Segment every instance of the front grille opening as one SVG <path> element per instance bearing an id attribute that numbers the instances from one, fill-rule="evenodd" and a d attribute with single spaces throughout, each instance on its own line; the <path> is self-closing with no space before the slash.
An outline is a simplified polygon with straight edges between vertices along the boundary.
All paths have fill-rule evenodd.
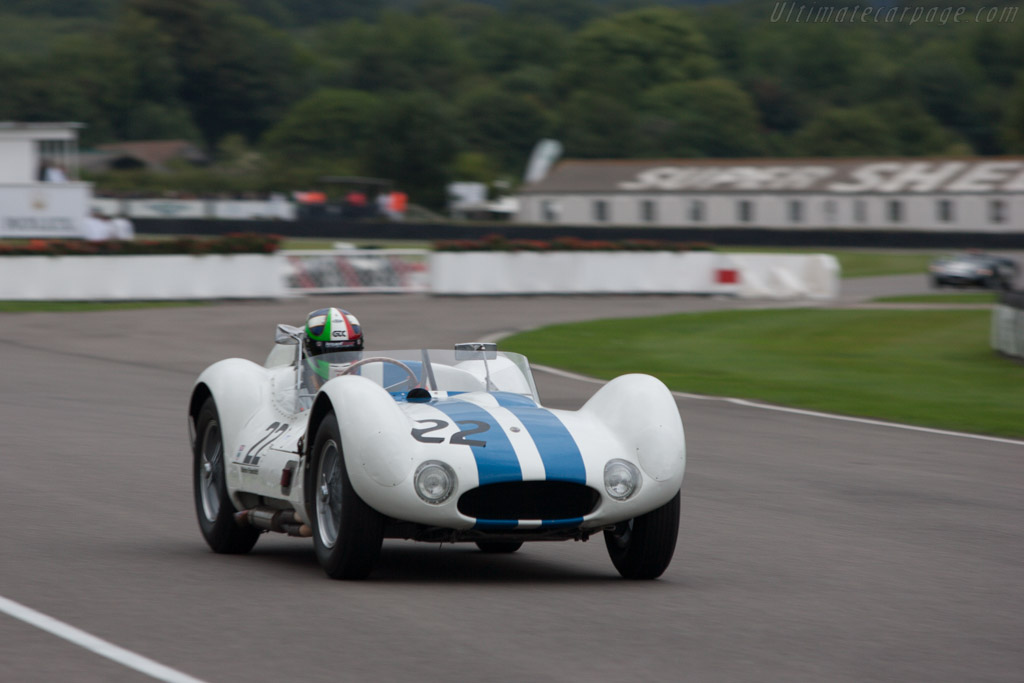
<path id="1" fill-rule="evenodd" d="M 469 491 L 459 499 L 458 508 L 461 513 L 479 519 L 500 520 L 538 519 L 545 520 L 565 519 L 585 516 L 594 510 L 600 499 L 599 492 L 582 484 L 554 481 L 530 481 L 526 482 L 507 482 L 481 486 Z"/>

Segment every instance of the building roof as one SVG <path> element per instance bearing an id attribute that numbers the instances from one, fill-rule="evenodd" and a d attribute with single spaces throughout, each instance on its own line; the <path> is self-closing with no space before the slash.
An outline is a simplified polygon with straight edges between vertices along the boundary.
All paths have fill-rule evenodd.
<path id="1" fill-rule="evenodd" d="M 208 159 L 204 152 L 195 144 L 186 140 L 143 140 L 97 145 L 96 150 L 105 153 L 110 154 L 112 159 L 131 159 L 136 161 L 141 165 L 153 170 L 167 170 L 169 161 L 182 160 L 197 164 L 206 163 Z"/>
<path id="2" fill-rule="evenodd" d="M 1024 157 L 965 157 L 961 158 L 896 158 L 732 159 L 590 160 L 568 159 L 558 163 L 544 179 L 521 188 L 520 194 L 627 193 L 727 193 L 802 192 L 834 194 L 881 193 L 1024 193 Z"/>

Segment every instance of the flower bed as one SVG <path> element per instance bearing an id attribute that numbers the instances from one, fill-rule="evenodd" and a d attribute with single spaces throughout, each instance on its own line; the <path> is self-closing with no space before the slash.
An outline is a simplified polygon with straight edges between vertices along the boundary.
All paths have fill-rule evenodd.
<path id="1" fill-rule="evenodd" d="M 148 240 L 126 241 L 114 240 L 94 242 L 79 240 L 54 240 L 34 239 L 24 243 L 5 244 L 0 241 L 0 256 L 49 256 L 182 255 L 231 254 L 267 254 L 277 252 L 282 240 L 281 236 L 250 233 L 231 233 L 219 237 L 205 238 L 182 237 L 168 240 Z"/>
<path id="2" fill-rule="evenodd" d="M 612 240 L 589 240 L 571 236 L 560 236 L 549 240 L 527 239 L 510 239 L 500 234 L 491 234 L 478 239 L 446 240 L 435 242 L 434 251 L 455 252 L 492 251 L 513 252 L 543 252 L 582 251 L 591 252 L 624 251 L 673 252 L 706 251 L 713 249 L 713 245 L 703 242 L 676 242 L 650 239 Z"/>

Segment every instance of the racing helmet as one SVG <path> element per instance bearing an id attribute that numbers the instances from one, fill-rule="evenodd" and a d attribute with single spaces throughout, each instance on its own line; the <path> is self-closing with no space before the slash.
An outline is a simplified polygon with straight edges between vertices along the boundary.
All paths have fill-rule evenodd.
<path id="1" fill-rule="evenodd" d="M 330 307 L 316 310 L 308 314 L 305 328 L 304 349 L 307 356 L 316 356 L 326 353 L 345 351 L 361 351 L 365 345 L 360 323 L 354 315 L 342 309 Z"/>

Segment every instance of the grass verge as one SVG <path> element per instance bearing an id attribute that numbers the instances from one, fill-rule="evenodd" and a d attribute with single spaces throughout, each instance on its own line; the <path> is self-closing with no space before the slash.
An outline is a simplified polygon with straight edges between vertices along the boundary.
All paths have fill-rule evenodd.
<path id="1" fill-rule="evenodd" d="M 731 311 L 557 325 L 517 335 L 502 341 L 501 348 L 527 354 L 534 363 L 556 366 L 592 376 L 610 378 L 628 372 L 644 372 L 661 378 L 672 390 L 746 398 L 828 412 L 869 417 L 939 428 L 1024 438 L 1021 408 L 1024 403 L 1024 366 L 998 356 L 988 346 L 990 312 L 985 310 L 836 310 L 790 309 L 765 311 Z"/>
<path id="2" fill-rule="evenodd" d="M 969 292 L 958 294 L 938 294 L 924 295 L 890 296 L 876 298 L 872 301 L 883 303 L 914 303 L 937 304 L 993 304 L 997 302 L 998 298 L 994 292 Z"/>

